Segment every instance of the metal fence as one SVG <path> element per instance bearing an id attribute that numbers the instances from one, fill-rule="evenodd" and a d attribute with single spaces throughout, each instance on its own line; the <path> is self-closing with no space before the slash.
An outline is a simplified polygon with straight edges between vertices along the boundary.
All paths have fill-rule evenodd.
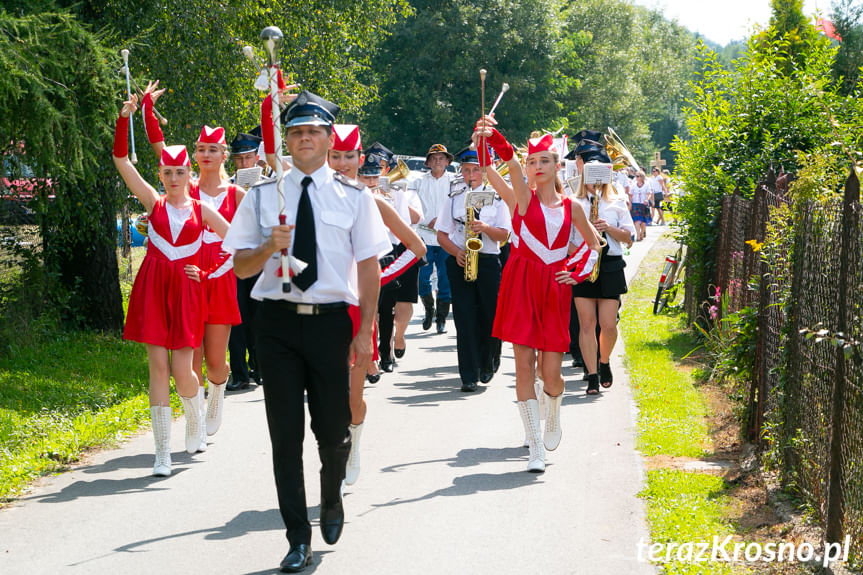
<path id="1" fill-rule="evenodd" d="M 749 306 L 757 311 L 757 337 L 751 379 L 747 382 L 745 430 L 751 441 L 780 450 L 783 482 L 797 492 L 815 510 L 831 541 L 851 534 L 852 549 L 859 560 L 863 555 L 863 349 L 863 224 L 857 176 L 853 173 L 848 179 L 843 199 L 827 202 L 811 202 L 790 208 L 781 182 L 771 173 L 758 185 L 752 200 L 736 194 L 723 199 L 713 262 L 712 285 L 728 297 L 726 313 L 735 313 Z M 705 293 L 705 286 L 687 286 L 687 311 L 705 308 L 691 303 L 697 293 Z"/>

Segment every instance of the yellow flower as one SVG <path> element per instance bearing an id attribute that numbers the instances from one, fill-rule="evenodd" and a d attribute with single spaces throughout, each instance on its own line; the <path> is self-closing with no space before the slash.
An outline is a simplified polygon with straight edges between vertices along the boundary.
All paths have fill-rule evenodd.
<path id="1" fill-rule="evenodd" d="M 752 248 L 753 252 L 759 252 L 763 245 L 763 242 L 758 243 L 758 241 L 754 239 L 744 242 L 747 244 Z"/>

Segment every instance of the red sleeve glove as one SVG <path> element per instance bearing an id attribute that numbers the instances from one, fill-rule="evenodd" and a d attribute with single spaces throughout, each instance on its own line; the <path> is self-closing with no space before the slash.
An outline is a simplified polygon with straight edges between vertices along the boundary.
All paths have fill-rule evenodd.
<path id="1" fill-rule="evenodd" d="M 272 100 L 271 95 L 268 95 L 261 104 L 261 128 L 265 154 L 275 154 L 275 146 L 274 127 L 272 113 Z"/>
<path id="2" fill-rule="evenodd" d="M 514 153 L 513 147 L 511 145 L 495 128 L 491 128 L 492 135 L 486 138 L 487 144 L 492 147 L 499 157 L 504 161 L 508 161 L 513 157 Z"/>
<path id="3" fill-rule="evenodd" d="M 484 156 L 482 165 L 488 167 L 488 166 L 492 166 L 494 165 L 491 158 L 488 150 L 488 146 L 485 146 L 483 150 L 483 154 Z"/>
<path id="4" fill-rule="evenodd" d="M 146 93 L 142 101 L 141 107 L 144 123 L 145 131 L 149 142 L 152 144 L 164 142 L 164 137 L 158 120 L 153 111 L 153 102 L 151 93 Z"/>
<path id="5" fill-rule="evenodd" d="M 202 282 L 206 280 L 209 276 L 211 274 L 218 270 L 231 256 L 230 252 L 226 252 L 222 251 L 208 270 L 199 270 L 199 276 Z"/>
<path id="6" fill-rule="evenodd" d="M 381 271 L 381 277 L 380 281 L 381 287 L 385 286 L 408 270 L 411 266 L 419 260 L 413 250 L 407 249 L 396 260 Z"/>
<path id="7" fill-rule="evenodd" d="M 571 272 L 570 276 L 579 283 L 588 279 L 597 263 L 599 256 L 598 252 L 590 249 L 586 242 L 582 242 L 578 249 L 573 253 L 565 263 L 566 269 Z"/>
<path id="8" fill-rule="evenodd" d="M 287 87 L 283 79 L 282 73 L 281 69 L 277 69 L 277 76 L 278 88 L 281 92 L 281 90 L 285 90 Z"/>
<path id="9" fill-rule="evenodd" d="M 113 152 L 114 157 L 121 158 L 128 156 L 128 136 L 129 118 L 121 115 L 117 118 L 114 141 Z"/>

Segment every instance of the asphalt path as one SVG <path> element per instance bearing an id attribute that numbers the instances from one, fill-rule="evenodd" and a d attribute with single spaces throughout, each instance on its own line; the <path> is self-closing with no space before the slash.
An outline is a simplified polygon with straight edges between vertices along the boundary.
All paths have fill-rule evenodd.
<path id="1" fill-rule="evenodd" d="M 304 462 L 315 558 L 307 573 L 357 574 L 522 573 L 611 575 L 656 573 L 654 566 L 638 561 L 638 541 L 649 542 L 643 503 L 636 495 L 643 487 L 642 462 L 634 447 L 636 413 L 619 342 L 612 360 L 615 384 L 597 396 L 586 396 L 580 371 L 564 363 L 566 393 L 561 411 L 563 439 L 557 451 L 548 452 L 545 474 L 528 474 L 524 433 L 516 404 L 512 347 L 505 343 L 501 367 L 494 379 L 471 394 L 461 392 L 457 370 L 455 329 L 450 317 L 448 334 L 421 331 L 421 305 L 417 305 L 407 336 L 407 352 L 393 372 L 365 390 L 368 412 L 362 439 L 362 472 L 358 482 L 345 490 L 346 525 L 341 539 L 334 547 L 323 543 L 317 525 L 319 493 L 317 449 L 307 421 Z M 172 435 L 174 471 L 170 478 L 152 478 L 153 440 L 150 432 L 134 437 L 118 448 L 89 454 L 84 463 L 63 474 L 41 480 L 27 494 L 0 511 L 0 574 L 106 573 L 141 574 L 274 574 L 288 547 L 276 501 L 262 391 L 254 386 L 248 390 L 228 394 L 223 425 L 203 454 L 187 455 L 183 449 L 184 417 L 174 420 Z M 664 228 L 651 227 L 646 240 L 633 245 L 626 270 L 629 279 Z"/>

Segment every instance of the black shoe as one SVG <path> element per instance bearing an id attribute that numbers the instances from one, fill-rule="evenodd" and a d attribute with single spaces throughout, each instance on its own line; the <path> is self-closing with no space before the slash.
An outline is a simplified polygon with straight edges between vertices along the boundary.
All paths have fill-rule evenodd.
<path id="1" fill-rule="evenodd" d="M 291 547 L 288 553 L 280 563 L 280 571 L 285 572 L 294 573 L 303 571 L 307 566 L 312 564 L 313 555 L 309 544 L 300 544 Z"/>
<path id="2" fill-rule="evenodd" d="M 590 374 L 588 377 L 588 383 L 586 391 L 586 394 L 591 395 L 595 395 L 599 394 L 599 378 L 598 374 Z"/>
<path id="3" fill-rule="evenodd" d="M 494 375 L 494 371 L 492 370 L 482 370 L 480 374 L 480 382 L 484 384 L 488 383 L 492 379 Z"/>
<path id="4" fill-rule="evenodd" d="M 495 356 L 493 360 L 493 373 L 497 373 L 499 369 L 500 365 L 500 358 L 499 356 Z"/>
<path id="5" fill-rule="evenodd" d="M 421 299 L 425 309 L 425 315 L 422 324 L 423 331 L 430 329 L 434 319 L 435 312 L 434 297 L 430 294 L 421 297 Z"/>
<path id="6" fill-rule="evenodd" d="M 406 349 L 407 348 L 394 348 L 394 352 L 395 358 L 401 358 L 405 355 Z"/>
<path id="7" fill-rule="evenodd" d="M 475 382 L 463 382 L 461 387 L 461 391 L 464 392 L 475 392 L 477 389 L 477 383 Z"/>
<path id="8" fill-rule="evenodd" d="M 390 359 L 381 359 L 380 364 L 380 369 L 385 372 L 389 373 L 393 372 L 394 366 L 394 362 Z"/>
<path id="9" fill-rule="evenodd" d="M 611 388 L 613 381 L 613 375 L 609 363 L 603 363 L 599 362 L 599 381 L 603 388 Z"/>
<path id="10" fill-rule="evenodd" d="M 236 381 L 232 379 L 227 383 L 226 387 L 226 391 L 235 391 L 239 390 L 248 389 L 250 385 L 250 381 Z"/>
<path id="11" fill-rule="evenodd" d="M 437 333 L 440 334 L 446 333 L 446 318 L 449 316 L 450 302 L 446 301 L 440 301 L 439 299 L 435 317 Z"/>
<path id="12" fill-rule="evenodd" d="M 338 541 L 342 532 L 344 524 L 344 513 L 341 498 L 334 503 L 325 503 L 322 499 L 320 514 L 320 526 L 323 539 L 327 544 L 332 545 Z"/>
<path id="13" fill-rule="evenodd" d="M 445 322 L 438 322 L 436 325 L 436 330 L 438 334 L 443 334 L 447 333 L 446 324 Z"/>
<path id="14" fill-rule="evenodd" d="M 380 377 L 381 377 L 379 373 L 375 374 L 366 374 L 366 378 L 368 382 L 373 384 L 377 383 L 380 379 Z"/>

